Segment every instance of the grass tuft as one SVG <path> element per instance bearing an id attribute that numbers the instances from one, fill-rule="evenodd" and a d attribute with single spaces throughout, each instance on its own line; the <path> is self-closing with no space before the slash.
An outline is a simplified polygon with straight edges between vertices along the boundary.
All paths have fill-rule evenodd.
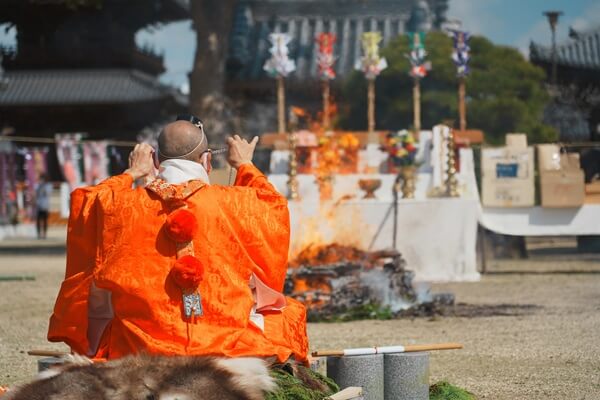
<path id="1" fill-rule="evenodd" d="M 430 387 L 430 400 L 476 400 L 476 397 L 471 393 L 465 390 L 444 381 L 435 384 Z"/>

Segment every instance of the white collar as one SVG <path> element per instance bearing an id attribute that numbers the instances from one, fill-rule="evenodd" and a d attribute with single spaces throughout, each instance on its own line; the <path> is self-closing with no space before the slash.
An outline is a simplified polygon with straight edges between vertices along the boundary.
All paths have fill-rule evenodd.
<path id="1" fill-rule="evenodd" d="M 190 160 L 174 159 L 169 159 L 164 161 L 160 164 L 158 177 L 172 184 L 180 184 L 192 180 L 201 180 L 209 184 L 209 179 L 208 174 L 203 166 L 199 163 Z"/>

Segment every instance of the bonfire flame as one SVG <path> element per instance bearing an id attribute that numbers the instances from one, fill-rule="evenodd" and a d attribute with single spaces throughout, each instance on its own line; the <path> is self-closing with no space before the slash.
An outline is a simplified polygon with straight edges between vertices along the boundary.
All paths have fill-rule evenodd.
<path id="1" fill-rule="evenodd" d="M 332 243 L 326 245 L 310 244 L 298 253 L 294 260 L 291 261 L 290 266 L 294 268 L 302 266 L 314 266 L 329 265 L 341 263 L 350 263 L 354 262 L 369 263 L 370 255 L 366 252 L 359 249 L 353 246 L 348 246 L 336 243 Z"/>

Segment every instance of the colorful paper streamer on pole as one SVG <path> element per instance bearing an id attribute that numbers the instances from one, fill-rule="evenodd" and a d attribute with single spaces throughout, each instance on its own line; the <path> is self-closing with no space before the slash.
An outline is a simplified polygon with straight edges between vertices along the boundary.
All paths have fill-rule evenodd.
<path id="1" fill-rule="evenodd" d="M 411 53 L 408 56 L 411 66 L 410 74 L 413 78 L 418 79 L 424 78 L 431 67 L 430 63 L 425 60 L 427 53 L 425 49 L 425 32 L 410 32 L 408 34 Z"/>
<path id="2" fill-rule="evenodd" d="M 333 67 L 335 63 L 335 58 L 333 54 L 333 47 L 337 38 L 334 33 L 320 33 L 315 39 L 318 45 L 317 62 L 319 75 L 322 80 L 330 80 L 335 79 L 336 73 Z"/>
<path id="3" fill-rule="evenodd" d="M 289 58 L 289 52 L 288 45 L 292 38 L 286 33 L 270 33 L 269 39 L 273 46 L 270 48 L 271 58 L 267 60 L 264 66 L 264 70 L 268 72 L 273 77 L 286 77 L 296 69 L 295 62 Z"/>
<path id="4" fill-rule="evenodd" d="M 364 32 L 361 39 L 363 52 L 364 56 L 356 62 L 355 68 L 362 71 L 368 80 L 374 80 L 387 66 L 387 60 L 379 55 L 379 44 L 382 40 L 382 36 L 380 32 Z"/>
<path id="5" fill-rule="evenodd" d="M 470 35 L 468 32 L 462 31 L 452 31 L 454 42 L 454 49 L 452 54 L 452 58 L 454 62 L 457 67 L 457 77 L 465 77 L 470 73 L 468 64 L 470 59 L 470 49 L 469 45 Z"/>

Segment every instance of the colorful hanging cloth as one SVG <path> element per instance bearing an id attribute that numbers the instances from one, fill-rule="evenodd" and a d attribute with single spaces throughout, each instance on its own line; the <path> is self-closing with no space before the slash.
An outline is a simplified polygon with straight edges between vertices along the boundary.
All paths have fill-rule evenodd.
<path id="1" fill-rule="evenodd" d="M 470 49 L 469 45 L 470 35 L 468 32 L 462 31 L 452 31 L 454 42 L 454 49 L 452 54 L 452 58 L 454 62 L 457 67 L 457 77 L 465 77 L 470 73 L 468 64 L 470 60 Z"/>
<path id="2" fill-rule="evenodd" d="M 335 59 L 333 52 L 333 47 L 337 39 L 335 33 L 320 33 L 315 40 L 318 46 L 317 63 L 319 75 L 322 80 L 331 80 L 336 77 L 336 73 L 334 69 Z"/>
<path id="3" fill-rule="evenodd" d="M 361 39 L 363 52 L 363 57 L 356 62 L 355 68 L 363 72 L 368 80 L 375 79 L 387 66 L 387 60 L 379 55 L 379 44 L 382 40 L 382 36 L 380 32 L 364 32 Z"/>
<path id="4" fill-rule="evenodd" d="M 295 62 L 289 58 L 289 52 L 288 45 L 292 38 L 286 33 L 270 33 L 269 39 L 273 46 L 270 48 L 271 58 L 267 60 L 264 66 L 264 70 L 273 77 L 286 77 L 296 69 Z"/>

